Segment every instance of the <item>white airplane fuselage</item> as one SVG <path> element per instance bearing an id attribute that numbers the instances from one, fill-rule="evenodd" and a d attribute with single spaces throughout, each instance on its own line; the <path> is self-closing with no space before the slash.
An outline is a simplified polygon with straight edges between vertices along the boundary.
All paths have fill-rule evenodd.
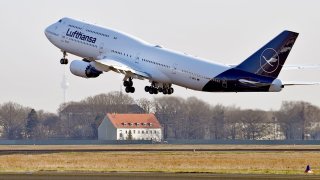
<path id="1" fill-rule="evenodd" d="M 264 51 L 263 59 L 258 63 L 252 63 L 256 66 L 259 66 L 256 72 L 249 72 L 226 65 L 210 61 L 182 53 L 176 52 L 157 45 L 153 45 L 130 35 L 117 31 L 111 29 L 90 24 L 69 18 L 64 18 L 46 28 L 45 33 L 50 42 L 63 51 L 69 53 L 79 56 L 96 69 L 102 72 L 111 70 L 125 74 L 128 78 L 131 73 L 155 83 L 158 87 L 174 84 L 187 88 L 200 91 L 234 92 L 273 91 L 280 91 L 282 87 L 281 81 L 273 77 L 265 76 L 268 72 L 268 67 L 275 68 L 273 64 L 277 64 L 280 56 L 268 55 L 274 51 Z M 110 60 L 130 68 L 128 71 L 116 67 L 109 64 L 103 65 L 104 60 L 110 64 Z M 268 61 L 264 62 L 264 59 L 270 59 L 273 58 L 273 61 Z M 270 71 L 271 74 L 277 69 Z M 281 53 L 280 48 L 277 52 Z"/>

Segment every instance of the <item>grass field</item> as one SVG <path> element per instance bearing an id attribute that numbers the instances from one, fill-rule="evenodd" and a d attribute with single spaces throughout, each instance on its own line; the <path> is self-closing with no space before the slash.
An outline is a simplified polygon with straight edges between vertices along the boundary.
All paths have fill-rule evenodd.
<path id="1" fill-rule="evenodd" d="M 109 172 L 113 171 L 126 172 L 185 172 L 218 173 L 234 173 L 257 174 L 303 174 L 306 165 L 310 164 L 315 174 L 320 174 L 320 152 L 285 152 L 281 151 L 271 152 L 194 152 L 179 152 L 181 151 L 167 152 L 158 151 L 156 152 L 116 152 L 74 152 L 50 153 L 6 154 L 0 155 L 0 172 L 27 172 L 50 171 L 61 171 L 65 172 L 72 171 L 97 172 Z M 92 146 L 13 146 L 1 146 L 0 149 L 39 149 L 43 148 L 47 149 L 51 148 L 92 148 Z M 194 145 L 191 147 L 195 149 L 204 148 L 239 148 L 239 146 L 214 146 L 210 145 L 200 146 Z M 99 148 L 138 148 L 138 145 L 131 146 L 128 145 L 124 146 L 99 146 Z M 173 145 L 160 145 L 152 147 L 160 149 L 164 147 L 170 147 Z M 173 148 L 182 148 L 185 146 L 174 145 Z M 263 146 L 256 146 L 256 148 L 268 148 Z M 271 148 L 284 148 L 274 146 Z M 145 145 L 146 149 L 151 146 Z"/>

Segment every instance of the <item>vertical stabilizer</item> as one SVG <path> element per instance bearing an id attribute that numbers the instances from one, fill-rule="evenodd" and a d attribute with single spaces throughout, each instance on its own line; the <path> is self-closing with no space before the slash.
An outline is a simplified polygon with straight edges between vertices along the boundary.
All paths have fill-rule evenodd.
<path id="1" fill-rule="evenodd" d="M 260 75 L 276 78 L 279 74 L 294 44 L 297 37 L 298 37 L 298 33 L 293 32 L 289 31 L 284 31 L 281 33 L 268 43 L 261 48 L 256 52 L 236 67 L 235 68 L 245 71 Z"/>

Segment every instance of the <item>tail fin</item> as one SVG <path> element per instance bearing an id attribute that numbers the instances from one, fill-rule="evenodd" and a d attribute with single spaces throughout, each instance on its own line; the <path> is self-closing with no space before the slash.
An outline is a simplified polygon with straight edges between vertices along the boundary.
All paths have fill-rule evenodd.
<path id="1" fill-rule="evenodd" d="M 283 65 L 293 46 L 297 37 L 298 37 L 298 33 L 293 32 L 289 31 L 284 31 L 276 37 L 253 54 L 235 68 L 245 71 L 260 75 L 276 78 L 279 74 Z"/>

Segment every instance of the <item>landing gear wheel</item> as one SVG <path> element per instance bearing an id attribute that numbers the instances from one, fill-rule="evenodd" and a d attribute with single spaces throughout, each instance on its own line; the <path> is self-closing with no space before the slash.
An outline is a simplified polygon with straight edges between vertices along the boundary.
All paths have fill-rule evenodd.
<path id="1" fill-rule="evenodd" d="M 60 61 L 60 64 L 68 64 L 68 59 L 64 58 L 63 57 Z"/>
<path id="2" fill-rule="evenodd" d="M 134 93 L 135 91 L 135 87 L 134 89 L 132 79 L 130 76 L 129 80 L 125 80 L 124 79 L 123 84 L 126 88 L 125 89 L 126 93 Z"/>
<path id="3" fill-rule="evenodd" d="M 149 92 L 150 91 L 150 87 L 149 86 L 145 86 L 144 90 L 145 88 L 145 92 Z"/>
<path id="4" fill-rule="evenodd" d="M 173 90 L 175 89 L 171 88 L 169 89 L 168 90 L 168 94 L 171 94 L 175 91 Z"/>
<path id="5" fill-rule="evenodd" d="M 125 89 L 126 93 L 130 93 L 131 92 L 130 89 L 131 91 L 130 87 L 126 87 Z"/>
<path id="6" fill-rule="evenodd" d="M 130 87 L 130 92 L 133 93 L 135 92 L 135 88 L 134 87 Z"/>
<path id="7" fill-rule="evenodd" d="M 158 89 L 154 88 L 153 92 L 154 94 L 158 94 Z"/>
<path id="8" fill-rule="evenodd" d="M 130 83 L 128 82 L 130 81 L 124 81 L 123 84 L 125 87 L 128 87 Z"/>
<path id="9" fill-rule="evenodd" d="M 168 94 L 168 90 L 167 89 L 163 89 L 163 93 L 164 95 Z"/>
<path id="10" fill-rule="evenodd" d="M 135 88 L 133 87 L 126 87 L 125 89 L 126 93 L 134 93 L 135 92 Z"/>

